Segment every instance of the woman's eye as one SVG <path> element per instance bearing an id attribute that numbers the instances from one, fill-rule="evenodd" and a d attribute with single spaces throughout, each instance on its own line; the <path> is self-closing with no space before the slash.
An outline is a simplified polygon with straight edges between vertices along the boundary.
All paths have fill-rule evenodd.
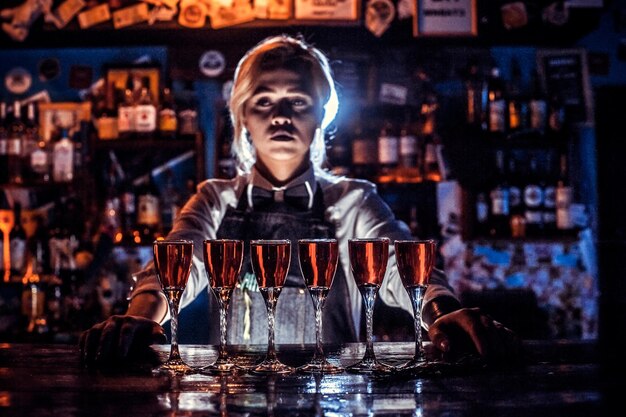
<path id="1" fill-rule="evenodd" d="M 272 101 L 267 98 L 262 97 L 256 100 L 256 105 L 260 107 L 267 107 L 271 105 L 272 103 L 270 102 Z"/>
<path id="2" fill-rule="evenodd" d="M 308 101 L 304 99 L 300 98 L 295 98 L 291 100 L 291 102 L 292 106 L 297 107 L 303 107 L 308 105 Z"/>

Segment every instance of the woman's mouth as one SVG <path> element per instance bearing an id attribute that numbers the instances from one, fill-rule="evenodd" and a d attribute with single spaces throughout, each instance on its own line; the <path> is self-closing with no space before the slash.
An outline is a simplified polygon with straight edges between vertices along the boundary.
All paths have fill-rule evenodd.
<path id="1" fill-rule="evenodd" d="M 291 141 L 295 139 L 290 135 L 281 133 L 279 134 L 272 135 L 270 139 L 274 141 Z"/>

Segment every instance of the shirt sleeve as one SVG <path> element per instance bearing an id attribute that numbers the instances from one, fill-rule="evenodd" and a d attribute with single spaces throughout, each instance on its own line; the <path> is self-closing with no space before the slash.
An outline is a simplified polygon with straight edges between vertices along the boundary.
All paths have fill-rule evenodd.
<path id="1" fill-rule="evenodd" d="M 181 309 L 190 304 L 198 295 L 202 291 L 206 289 L 208 282 L 204 269 L 202 249 L 204 240 L 214 238 L 229 201 L 233 199 L 226 194 L 231 194 L 233 190 L 222 190 L 213 182 L 207 181 L 198 187 L 198 191 L 183 207 L 172 231 L 168 234 L 167 238 L 194 240 L 194 252 L 190 277 L 180 302 Z M 154 291 L 161 292 L 161 287 L 153 267 L 153 263 L 149 262 L 137 275 L 143 277 L 136 285 L 131 294 L 131 298 L 143 292 Z M 167 315 L 162 319 L 161 323 L 169 319 L 169 310 Z"/>
<path id="2" fill-rule="evenodd" d="M 365 191 L 361 202 L 359 206 L 354 227 L 354 237 L 388 237 L 390 241 L 390 253 L 385 278 L 378 293 L 382 300 L 389 306 L 402 308 L 413 315 L 411 301 L 403 285 L 398 272 L 396 261 L 395 250 L 393 244 L 395 240 L 409 239 L 413 238 L 407 225 L 402 221 L 397 219 L 391 209 L 378 194 L 373 183 L 370 188 Z M 425 295 L 424 305 L 439 297 L 451 297 L 456 301 L 456 297 L 451 288 L 443 271 L 436 270 L 433 274 Z"/>

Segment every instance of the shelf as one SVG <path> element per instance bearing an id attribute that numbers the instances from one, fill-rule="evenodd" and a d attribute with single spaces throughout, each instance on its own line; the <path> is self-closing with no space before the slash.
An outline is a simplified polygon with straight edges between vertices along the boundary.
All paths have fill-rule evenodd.
<path id="1" fill-rule="evenodd" d="M 92 142 L 95 149 L 125 149 L 133 151 L 140 150 L 145 150 L 152 147 L 157 147 L 161 149 L 181 150 L 188 149 L 193 149 L 196 144 L 196 138 L 178 138 L 172 139 L 150 138 L 131 138 L 127 139 L 101 140 L 97 139 Z"/>

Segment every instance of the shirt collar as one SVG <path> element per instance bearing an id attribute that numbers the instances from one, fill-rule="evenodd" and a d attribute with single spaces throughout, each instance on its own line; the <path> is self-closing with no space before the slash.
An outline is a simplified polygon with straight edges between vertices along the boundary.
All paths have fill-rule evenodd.
<path id="1" fill-rule="evenodd" d="M 290 188 L 304 184 L 309 195 L 309 209 L 312 207 L 314 194 L 317 184 L 313 167 L 310 163 L 308 169 L 300 175 L 284 185 L 279 187 L 275 186 L 259 172 L 256 166 L 252 167 L 250 179 L 247 188 L 246 192 L 248 199 L 249 206 L 253 208 L 252 199 L 252 187 L 256 186 L 267 190 L 276 191 L 283 191 Z"/>

